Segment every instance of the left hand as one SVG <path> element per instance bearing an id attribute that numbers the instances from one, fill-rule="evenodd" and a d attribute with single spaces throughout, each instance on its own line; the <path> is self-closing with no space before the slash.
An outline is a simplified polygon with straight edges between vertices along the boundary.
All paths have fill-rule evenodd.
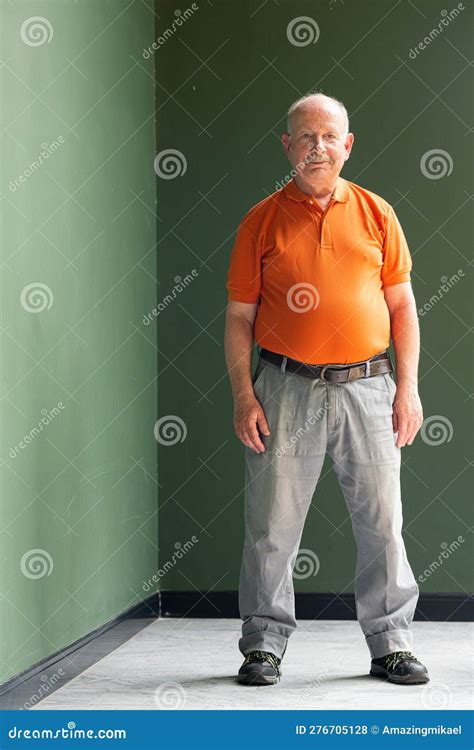
<path id="1" fill-rule="evenodd" d="M 393 406 L 392 420 L 394 433 L 398 431 L 396 446 L 400 448 L 406 445 L 411 445 L 418 431 L 423 423 L 423 412 L 417 386 L 411 382 L 397 383 L 397 388 Z"/>

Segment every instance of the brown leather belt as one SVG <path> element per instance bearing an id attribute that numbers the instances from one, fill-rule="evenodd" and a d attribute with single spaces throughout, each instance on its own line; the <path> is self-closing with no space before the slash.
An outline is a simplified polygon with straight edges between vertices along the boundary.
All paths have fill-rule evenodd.
<path id="1" fill-rule="evenodd" d="M 365 361 L 343 365 L 320 365 L 304 363 L 281 354 L 262 348 L 258 347 L 260 357 L 280 367 L 283 371 L 287 370 L 306 377 L 323 380 L 330 383 L 341 383 L 361 378 L 371 377 L 380 374 L 393 371 L 393 368 L 388 351 L 382 352 Z"/>

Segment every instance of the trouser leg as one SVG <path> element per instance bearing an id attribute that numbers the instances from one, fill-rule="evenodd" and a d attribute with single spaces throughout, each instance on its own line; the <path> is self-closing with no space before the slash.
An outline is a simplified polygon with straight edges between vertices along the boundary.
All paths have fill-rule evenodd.
<path id="1" fill-rule="evenodd" d="M 245 537 L 239 584 L 239 607 L 242 620 L 242 636 L 239 641 L 239 649 L 244 654 L 257 649 L 270 651 L 281 658 L 286 650 L 288 638 L 296 627 L 293 579 L 293 568 L 299 547 L 305 520 L 324 460 L 326 439 L 325 390 L 310 379 L 282 372 L 269 364 L 257 381 L 255 391 L 264 409 L 271 434 L 262 438 L 267 450 L 259 455 L 249 448 L 245 448 Z"/>
<path id="2" fill-rule="evenodd" d="M 408 560 L 402 535 L 402 511 L 400 481 L 401 449 L 396 447 L 392 425 L 392 405 L 396 387 L 389 373 L 338 385 L 336 418 L 329 431 L 328 450 L 350 514 L 357 548 L 357 560 L 354 587 L 357 616 L 372 658 L 376 658 L 397 650 L 412 650 L 413 636 L 410 628 L 418 599 L 419 590 Z"/>

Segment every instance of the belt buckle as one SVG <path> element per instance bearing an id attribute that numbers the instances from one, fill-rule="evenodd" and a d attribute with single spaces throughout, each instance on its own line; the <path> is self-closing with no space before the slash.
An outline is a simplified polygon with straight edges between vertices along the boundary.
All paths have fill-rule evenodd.
<path id="1" fill-rule="evenodd" d="M 324 366 L 323 366 L 320 372 L 320 379 L 324 381 L 325 382 L 329 382 L 325 380 L 324 375 L 326 370 L 329 366 L 330 365 L 326 365 Z"/>

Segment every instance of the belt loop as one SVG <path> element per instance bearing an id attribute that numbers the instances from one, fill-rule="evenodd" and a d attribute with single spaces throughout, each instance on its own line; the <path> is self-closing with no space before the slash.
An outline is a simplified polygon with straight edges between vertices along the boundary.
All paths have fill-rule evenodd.
<path id="1" fill-rule="evenodd" d="M 280 368 L 282 373 L 285 373 L 286 369 L 286 365 L 288 357 L 285 355 L 283 355 L 283 356 Z"/>
<path id="2" fill-rule="evenodd" d="M 371 361 L 369 360 L 367 361 L 366 362 L 365 372 L 364 377 L 366 378 L 370 377 L 371 369 Z"/>

